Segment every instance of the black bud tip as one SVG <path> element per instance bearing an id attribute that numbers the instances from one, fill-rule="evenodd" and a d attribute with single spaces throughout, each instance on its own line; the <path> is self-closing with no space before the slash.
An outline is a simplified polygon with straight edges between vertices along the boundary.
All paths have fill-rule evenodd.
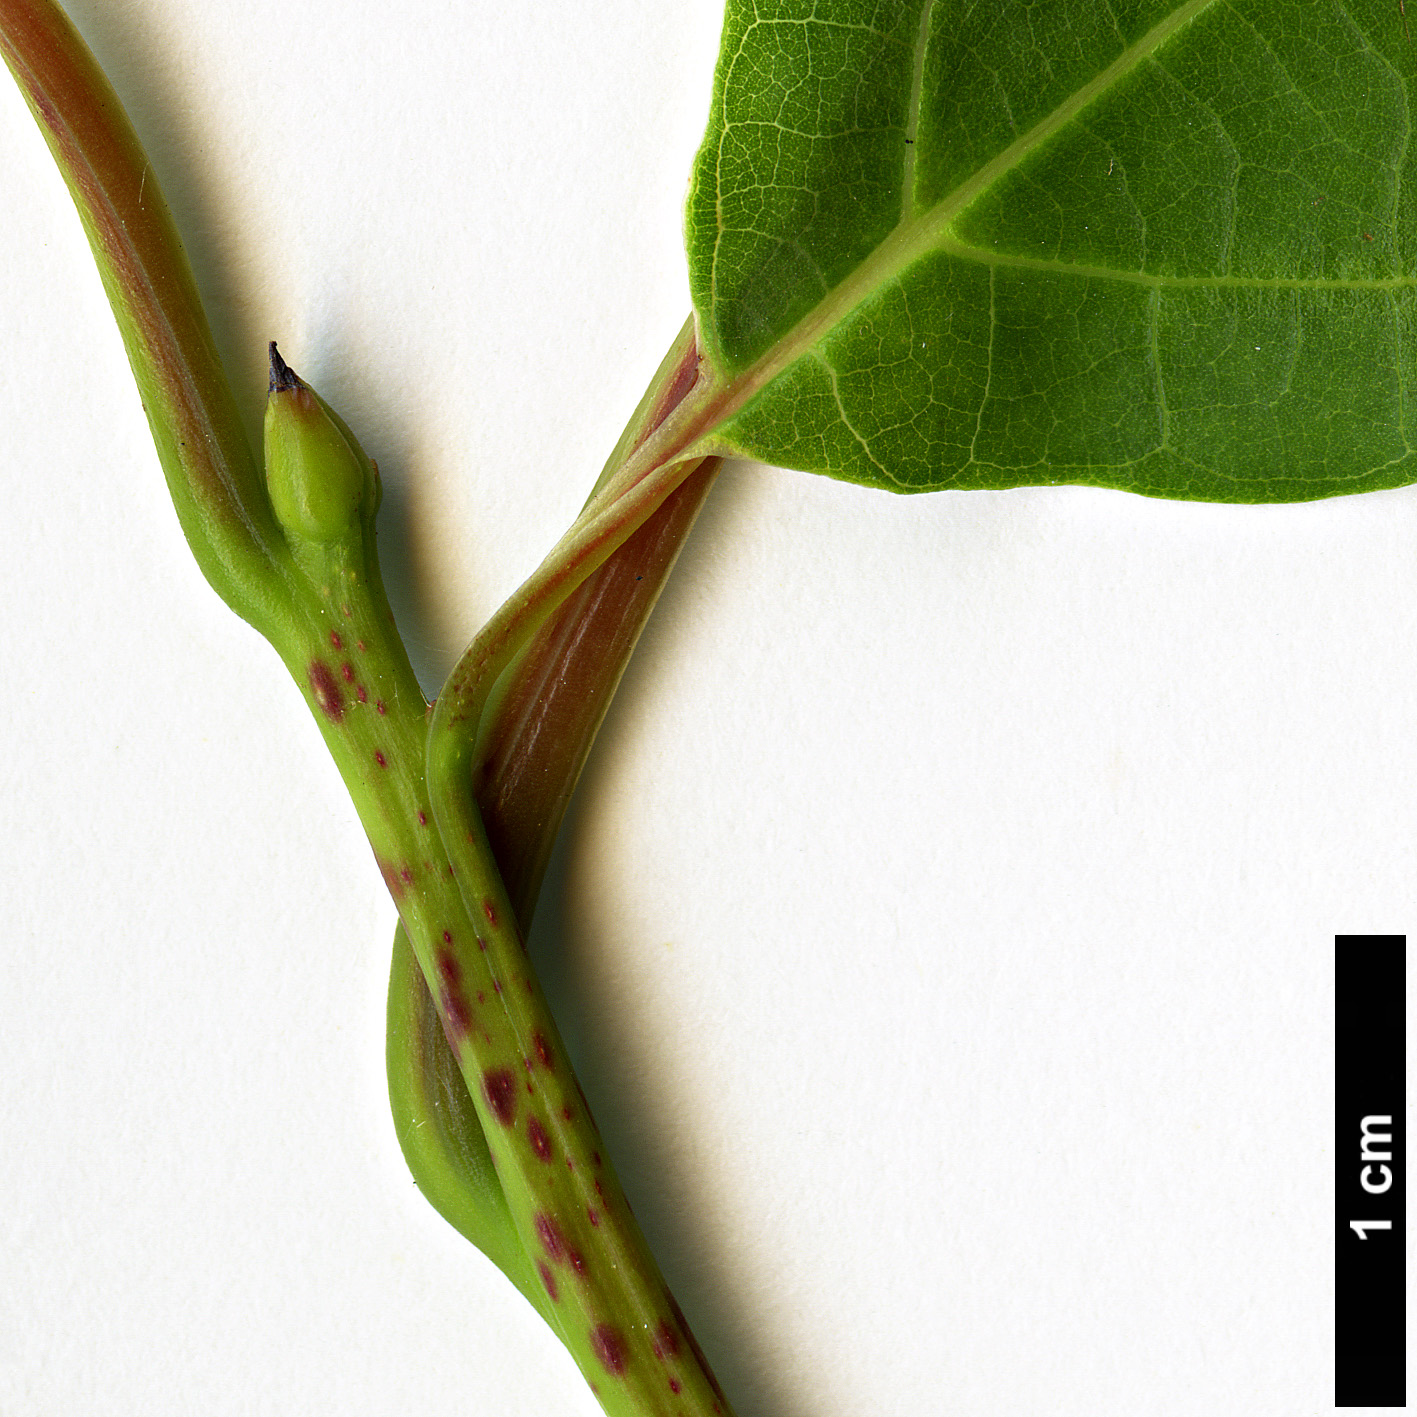
<path id="1" fill-rule="evenodd" d="M 269 389 L 270 393 L 283 392 L 292 392 L 303 387 L 302 381 L 285 362 L 279 353 L 275 341 L 270 341 L 269 346 L 269 360 L 270 364 Z"/>

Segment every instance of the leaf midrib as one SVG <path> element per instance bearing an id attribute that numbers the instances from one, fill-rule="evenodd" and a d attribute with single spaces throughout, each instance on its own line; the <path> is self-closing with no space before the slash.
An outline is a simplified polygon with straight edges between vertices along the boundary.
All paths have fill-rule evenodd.
<path id="1" fill-rule="evenodd" d="M 1344 290 L 1385 291 L 1410 288 L 1416 283 L 1413 277 L 1403 275 L 1377 278 L 1311 277 L 1190 276 L 1119 270 L 1114 268 L 1060 260 L 991 252 L 946 234 L 930 249 L 986 265 L 1102 279 L 1154 288 L 1172 289 L 1223 288 L 1298 290 Z"/>
<path id="2" fill-rule="evenodd" d="M 693 451 L 711 450 L 714 429 L 735 415 L 751 398 L 817 344 L 824 334 L 887 282 L 925 255 L 941 251 L 986 264 L 1101 278 L 1154 287 L 1179 288 L 1200 287 L 1270 289 L 1389 290 L 1413 285 L 1407 276 L 1376 280 L 1169 276 L 988 252 L 958 239 L 950 228 L 956 216 L 1127 74 L 1131 73 L 1178 31 L 1214 5 L 1219 0 L 1186 0 L 1089 81 L 942 199 L 918 215 L 906 219 L 853 271 L 754 363 L 726 381 L 712 400 L 717 415 Z M 906 171 L 913 169 L 913 154 L 907 154 Z"/>

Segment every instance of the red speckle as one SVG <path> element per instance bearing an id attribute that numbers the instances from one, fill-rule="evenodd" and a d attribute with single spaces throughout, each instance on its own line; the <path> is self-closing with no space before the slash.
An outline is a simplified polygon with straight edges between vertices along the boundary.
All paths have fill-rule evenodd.
<path id="1" fill-rule="evenodd" d="M 661 1360 L 677 1358 L 680 1348 L 678 1336 L 673 1327 L 667 1320 L 661 1319 L 658 1323 L 652 1346 L 655 1356 Z"/>
<path id="2" fill-rule="evenodd" d="M 494 992 L 500 995 L 502 991 L 502 985 L 500 981 L 494 977 L 493 982 L 492 980 Z"/>
<path id="3" fill-rule="evenodd" d="M 345 618 L 349 619 L 352 618 L 352 611 L 348 604 L 342 605 L 342 612 Z"/>
<path id="4" fill-rule="evenodd" d="M 504 1126 L 509 1126 L 514 1122 L 516 1103 L 516 1079 L 510 1068 L 487 1069 L 483 1075 L 483 1088 L 486 1099 L 497 1120 Z"/>
<path id="5" fill-rule="evenodd" d="M 328 667 L 322 661 L 314 660 L 308 668 L 308 679 L 312 696 L 318 709 L 335 724 L 341 723 L 344 713 L 344 703 L 341 689 Z"/>
<path id="6" fill-rule="evenodd" d="M 445 944 L 451 944 L 452 940 L 452 936 L 450 930 L 443 930 L 443 939 Z"/>
<path id="7" fill-rule="evenodd" d="M 496 927 L 497 922 L 497 915 L 495 907 L 492 901 L 488 898 L 484 898 L 481 905 L 482 910 L 490 926 Z"/>
<path id="8" fill-rule="evenodd" d="M 444 949 L 437 952 L 436 963 L 439 975 L 446 987 L 455 988 L 461 983 L 461 970 L 457 960 L 450 951 Z M 451 938 L 445 931 L 445 941 Z"/>
<path id="9" fill-rule="evenodd" d="M 479 1004 L 485 1003 L 485 995 L 483 991 L 478 991 L 477 997 Z"/>
<path id="10" fill-rule="evenodd" d="M 559 1298 L 558 1290 L 554 1276 L 544 1261 L 538 1260 L 537 1265 L 538 1271 L 547 1292 L 553 1302 L 558 1302 Z"/>
<path id="11" fill-rule="evenodd" d="M 708 1364 L 706 1358 L 689 1328 L 677 1303 L 671 1294 L 665 1289 L 665 1297 L 679 1329 L 682 1333 L 698 1365 L 720 1402 L 726 1402 L 726 1398 L 718 1381 Z M 716 1402 L 714 1412 L 721 1410 Z"/>
<path id="12" fill-rule="evenodd" d="M 362 684 L 356 687 L 356 698 L 361 703 L 366 703 L 368 698 L 366 688 Z"/>
<path id="13" fill-rule="evenodd" d="M 458 991 L 445 989 L 440 992 L 440 1016 L 445 1036 L 451 1048 L 456 1051 L 460 1039 L 469 1031 L 471 1024 L 471 1014 L 468 1004 Z"/>
<path id="14" fill-rule="evenodd" d="M 585 1277 L 586 1265 L 582 1255 L 570 1245 L 554 1219 L 540 1212 L 534 1219 L 534 1226 L 539 1242 L 553 1262 L 567 1264 L 578 1276 Z"/>
<path id="15" fill-rule="evenodd" d="M 553 1056 L 550 1048 L 542 1033 L 536 1032 L 533 1038 L 534 1047 L 538 1058 L 543 1066 L 549 1070 L 554 1070 Z"/>
<path id="16" fill-rule="evenodd" d="M 600 1216 L 598 1211 L 593 1207 L 587 1206 L 587 1216 L 591 1225 L 598 1228 L 600 1224 Z"/>
<path id="17" fill-rule="evenodd" d="M 628 1365 L 628 1355 L 624 1341 L 618 1330 L 610 1324 L 600 1324 L 591 1332 L 591 1342 L 597 1357 L 608 1373 L 617 1377 L 623 1375 Z"/>
<path id="18" fill-rule="evenodd" d="M 677 1379 L 671 1377 L 668 1381 L 671 1393 L 678 1395 L 681 1391 L 682 1385 Z"/>
<path id="19" fill-rule="evenodd" d="M 485 952 L 487 947 L 484 939 L 480 936 L 476 936 L 476 940 L 480 951 Z"/>
<path id="20" fill-rule="evenodd" d="M 366 651 L 366 643 L 361 639 L 357 641 L 357 650 L 362 653 Z"/>
<path id="21" fill-rule="evenodd" d="M 534 1152 L 543 1163 L 550 1162 L 552 1153 L 551 1142 L 544 1128 L 538 1119 L 534 1116 L 529 1119 L 527 1127 L 527 1136 Z"/>
<path id="22" fill-rule="evenodd" d="M 392 896 L 397 899 L 403 894 L 403 886 L 393 866 L 383 860 L 376 855 L 376 861 L 387 888 Z"/>
<path id="23" fill-rule="evenodd" d="M 341 667 L 341 674 L 346 683 L 353 683 L 355 678 L 355 673 L 352 664 L 347 661 Z"/>
<path id="24" fill-rule="evenodd" d="M 404 866 L 400 871 L 400 878 L 404 884 L 411 884 L 413 879 L 413 872 L 410 867 Z"/>
<path id="25" fill-rule="evenodd" d="M 420 826 L 427 826 L 427 814 L 421 810 L 417 814 L 417 820 Z"/>
<path id="26" fill-rule="evenodd" d="M 338 632 L 332 630 L 329 636 L 330 642 L 333 648 L 337 650 L 342 649 L 343 645 L 342 639 Z"/>
<path id="27" fill-rule="evenodd" d="M 376 711 L 381 716 L 386 714 L 386 708 L 382 700 L 376 702 Z"/>
<path id="28" fill-rule="evenodd" d="M 552 1260 L 559 1263 L 564 1260 L 566 1248 L 565 1240 L 554 1220 L 544 1214 L 537 1214 L 534 1220 L 534 1226 L 539 1242 Z"/>
<path id="29" fill-rule="evenodd" d="M 568 1122 L 572 1120 L 574 1115 L 572 1109 L 567 1105 L 563 1105 L 561 1109 L 561 1114 L 564 1120 Z"/>
<path id="30" fill-rule="evenodd" d="M 382 751 L 375 750 L 374 757 L 377 764 L 382 768 L 387 768 L 387 760 Z"/>

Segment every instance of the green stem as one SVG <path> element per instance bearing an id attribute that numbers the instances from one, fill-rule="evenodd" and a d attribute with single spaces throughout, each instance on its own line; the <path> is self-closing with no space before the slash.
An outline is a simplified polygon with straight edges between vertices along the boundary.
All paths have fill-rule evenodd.
<path id="1" fill-rule="evenodd" d="M 687 479 L 625 544 L 574 592 L 520 654 L 499 685 L 496 711 L 487 713 L 477 773 L 478 799 L 496 861 L 518 921 L 529 927 L 540 879 L 574 785 L 628 658 L 718 470 L 718 459 L 708 459 Z M 408 1164 L 425 1196 L 451 1224 L 489 1256 L 526 1292 L 528 1265 L 476 1111 L 403 929 L 396 934 L 389 995 L 388 1075 L 396 1129 Z M 664 361 L 607 465 L 603 485 L 627 456 L 661 424 L 692 385 L 697 362 L 693 326 L 689 321 Z M 550 1297 L 537 1279 L 529 1297 L 543 1314 Z"/>
<path id="2" fill-rule="evenodd" d="M 179 242 L 137 139 L 95 62 L 52 0 L 0 0 L 0 49 L 32 108 L 74 197 L 123 335 L 179 518 L 199 564 L 216 591 L 270 639 L 300 686 L 351 794 L 469 1087 L 518 1235 L 548 1298 L 545 1310 L 611 1413 L 677 1412 L 702 1417 L 727 1409 L 656 1269 L 615 1179 L 524 951 L 470 788 L 476 734 L 495 680 L 570 594 L 640 526 L 698 463 L 683 454 L 703 425 L 702 389 L 692 391 L 622 462 L 544 568 L 478 640 L 446 700 L 442 726 L 425 749 L 425 704 L 388 611 L 375 556 L 376 473 L 368 465 L 367 497 L 341 473 L 333 497 L 305 480 L 299 438 L 278 487 L 290 521 L 280 526 L 248 446 Z M 319 457 L 358 447 L 341 423 L 341 437 L 321 442 Z M 425 760 L 440 768 L 437 812 L 426 787 Z M 353 498 L 358 517 L 345 525 L 345 497 Z"/>
<path id="3" fill-rule="evenodd" d="M 338 417 L 291 375 L 271 402 L 286 401 L 266 422 L 271 484 L 292 507 L 310 509 L 286 527 L 303 588 L 287 631 L 273 641 L 300 684 L 360 816 L 468 1088 L 524 1257 L 518 1262 L 503 1224 L 483 1218 L 485 1246 L 553 1324 L 611 1414 L 679 1413 L 699 1417 L 728 1410 L 651 1257 L 610 1166 L 518 933 L 512 906 L 485 841 L 470 870 L 467 851 L 450 852 L 424 774 L 425 705 L 387 605 L 378 569 L 374 530 L 378 475 Z M 354 522 L 323 490 L 366 487 Z M 466 771 L 458 795 L 481 828 Z M 537 1299 L 527 1264 L 533 1265 L 545 1297 Z"/>
<path id="4" fill-rule="evenodd" d="M 728 1405 L 676 1306 L 632 1215 L 528 963 L 524 941 L 469 784 L 476 766 L 479 731 L 493 686 L 523 646 L 681 483 L 698 462 L 655 462 L 693 420 L 682 415 L 698 402 L 691 391 L 610 477 L 543 567 L 477 638 L 436 704 L 428 742 L 428 779 L 439 829 L 476 934 L 473 941 L 444 940 L 445 951 L 418 960 L 439 999 L 439 1012 L 469 1089 L 520 1240 L 536 1262 L 562 1338 L 611 1417 L 674 1411 L 699 1416 L 728 1413 Z"/>

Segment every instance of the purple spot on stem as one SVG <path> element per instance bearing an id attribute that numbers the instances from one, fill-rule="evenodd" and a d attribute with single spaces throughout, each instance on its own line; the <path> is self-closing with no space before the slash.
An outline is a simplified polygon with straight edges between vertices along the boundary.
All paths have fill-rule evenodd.
<path id="1" fill-rule="evenodd" d="M 546 1038 L 538 1031 L 533 1037 L 533 1043 L 538 1058 L 543 1066 L 549 1070 L 554 1070 L 554 1061 L 552 1052 Z"/>
<path id="2" fill-rule="evenodd" d="M 558 1302 L 559 1298 L 558 1290 L 554 1276 L 544 1261 L 537 1260 L 537 1267 L 544 1286 L 553 1302 Z"/>
<path id="3" fill-rule="evenodd" d="M 504 1126 L 511 1126 L 515 1118 L 516 1100 L 516 1078 L 509 1068 L 487 1069 L 483 1075 L 483 1088 L 486 1099 L 497 1120 Z"/>
<path id="4" fill-rule="evenodd" d="M 698 1365 L 720 1402 L 727 1401 L 719 1382 L 709 1366 L 707 1360 L 686 1321 L 675 1299 L 666 1289 L 664 1293 L 672 1315 L 680 1331 L 683 1335 Z M 720 1410 L 715 1403 L 715 1411 Z"/>
<path id="5" fill-rule="evenodd" d="M 308 671 L 308 679 L 314 701 L 322 713 L 334 723 L 341 723 L 344 713 L 343 695 L 338 683 L 328 667 L 320 660 L 311 661 Z"/>
<path id="6" fill-rule="evenodd" d="M 376 861 L 387 888 L 392 896 L 397 900 L 403 893 L 403 886 L 394 867 L 376 855 Z"/>
<path id="7" fill-rule="evenodd" d="M 387 760 L 382 751 L 376 750 L 374 756 L 377 765 L 383 768 L 387 768 Z"/>
<path id="8" fill-rule="evenodd" d="M 534 1217 L 534 1227 L 540 1244 L 553 1262 L 566 1265 L 582 1278 L 587 1274 L 587 1268 L 584 1258 L 567 1240 L 556 1221 L 542 1212 Z"/>
<path id="9" fill-rule="evenodd" d="M 654 1355 L 661 1360 L 677 1358 L 679 1351 L 679 1340 L 674 1328 L 667 1320 L 661 1319 L 658 1323 L 653 1344 Z"/>
<path id="10" fill-rule="evenodd" d="M 544 1214 L 537 1214 L 534 1220 L 534 1226 L 539 1242 L 552 1260 L 559 1263 L 564 1260 L 566 1247 L 564 1238 L 554 1220 Z"/>
<path id="11" fill-rule="evenodd" d="M 341 674 L 346 683 L 353 683 L 355 678 L 355 673 L 352 664 L 347 661 L 341 667 Z"/>
<path id="12" fill-rule="evenodd" d="M 468 1004 L 459 992 L 445 988 L 440 994 L 440 1018 L 442 1022 L 445 1036 L 450 1046 L 456 1051 L 460 1040 L 469 1031 L 471 1024 L 471 1014 Z"/>
<path id="13" fill-rule="evenodd" d="M 550 1162 L 552 1153 L 551 1142 L 543 1126 L 536 1117 L 532 1116 L 529 1120 L 527 1126 L 527 1136 L 534 1152 L 543 1163 Z"/>
<path id="14" fill-rule="evenodd" d="M 343 642 L 338 632 L 332 630 L 329 635 L 330 643 L 334 649 L 339 650 L 343 648 Z"/>
<path id="15" fill-rule="evenodd" d="M 618 1377 L 623 1375 L 628 1365 L 628 1355 L 624 1341 L 618 1330 L 612 1325 L 602 1323 L 591 1332 L 591 1342 L 597 1357 L 608 1373 Z"/>

